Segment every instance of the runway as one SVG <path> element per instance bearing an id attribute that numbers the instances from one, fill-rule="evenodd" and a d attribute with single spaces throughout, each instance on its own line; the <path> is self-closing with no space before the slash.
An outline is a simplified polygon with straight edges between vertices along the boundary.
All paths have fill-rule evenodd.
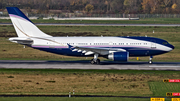
<path id="1" fill-rule="evenodd" d="M 67 23 L 68 24 L 64 23 L 35 23 L 35 25 L 42 26 L 147 26 L 156 27 L 154 26 L 161 27 L 179 27 L 180 25 L 180 24 L 79 24 L 81 23 L 77 24 L 79 23 L 75 24 L 76 23 L 72 24 L 74 23 L 69 24 Z M 12 23 L 0 23 L 0 25 L 12 25 Z"/>
<path id="2" fill-rule="evenodd" d="M 16 60 L 0 60 L 0 68 L 13 69 L 48 69 L 80 69 L 101 70 L 136 70 L 180 70 L 180 62 L 155 62 L 152 64 L 148 64 L 148 62 L 128 62 L 124 63 L 109 61 L 102 61 L 100 65 L 93 65 L 88 62 L 90 61 L 34 61 Z"/>

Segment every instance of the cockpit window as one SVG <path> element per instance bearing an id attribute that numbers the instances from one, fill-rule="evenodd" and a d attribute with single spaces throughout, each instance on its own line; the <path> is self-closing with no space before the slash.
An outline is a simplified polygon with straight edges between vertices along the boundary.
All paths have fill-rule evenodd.
<path id="1" fill-rule="evenodd" d="M 164 45 L 168 44 L 168 42 L 163 42 Z"/>

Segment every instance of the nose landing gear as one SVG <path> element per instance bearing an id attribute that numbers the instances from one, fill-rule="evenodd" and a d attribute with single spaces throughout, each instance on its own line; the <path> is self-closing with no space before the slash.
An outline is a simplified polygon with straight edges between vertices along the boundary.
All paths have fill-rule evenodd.
<path id="1" fill-rule="evenodd" d="M 150 56 L 149 60 L 149 64 L 153 64 L 152 63 L 153 56 Z"/>

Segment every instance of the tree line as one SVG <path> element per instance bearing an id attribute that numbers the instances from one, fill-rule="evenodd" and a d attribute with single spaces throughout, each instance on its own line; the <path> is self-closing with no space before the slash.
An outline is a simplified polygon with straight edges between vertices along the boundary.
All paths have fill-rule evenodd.
<path id="1" fill-rule="evenodd" d="M 79 11 L 79 12 L 97 14 L 120 14 L 118 13 L 125 14 L 176 14 L 180 12 L 180 0 L 0 0 L 0 9 L 4 11 L 5 7 L 14 6 L 18 7 L 21 9 L 25 9 L 29 12 L 33 12 L 34 9 L 36 12 L 37 13 L 43 13 L 48 14 L 50 10 L 59 10 L 63 12 L 71 12 L 73 13 Z"/>

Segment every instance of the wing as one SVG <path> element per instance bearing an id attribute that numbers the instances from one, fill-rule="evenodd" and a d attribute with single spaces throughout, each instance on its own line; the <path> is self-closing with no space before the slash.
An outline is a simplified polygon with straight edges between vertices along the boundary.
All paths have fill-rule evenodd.
<path id="1" fill-rule="evenodd" d="M 90 47 L 86 47 L 72 46 L 68 44 L 69 48 L 73 51 L 75 51 L 85 53 L 85 55 L 91 55 L 96 53 L 100 55 L 107 55 L 113 52 L 118 52 L 123 51 L 121 52 L 126 52 L 126 50 L 119 48 L 104 48 Z"/>

